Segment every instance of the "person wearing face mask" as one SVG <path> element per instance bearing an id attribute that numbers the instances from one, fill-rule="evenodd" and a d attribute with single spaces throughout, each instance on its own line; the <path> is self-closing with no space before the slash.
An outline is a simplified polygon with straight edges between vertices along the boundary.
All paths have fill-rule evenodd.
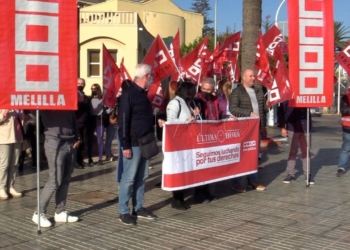
<path id="1" fill-rule="evenodd" d="M 192 108 L 199 108 L 200 116 L 202 120 L 220 120 L 219 103 L 219 99 L 212 94 L 214 93 L 215 81 L 211 78 L 207 78 L 202 81 L 201 87 L 201 91 L 198 93 L 198 97 L 194 101 L 196 107 Z M 210 202 L 216 198 L 212 195 L 209 190 L 209 185 L 204 185 L 195 188 L 194 202 L 199 204 L 200 203 L 206 203 Z"/>
<path id="2" fill-rule="evenodd" d="M 103 165 L 102 157 L 104 148 L 103 137 L 104 128 L 103 124 L 102 117 L 104 110 L 102 98 L 102 93 L 100 85 L 95 83 L 91 87 L 91 93 L 90 108 L 89 106 L 90 112 L 88 130 L 88 150 L 89 164 L 91 167 L 94 163 L 92 159 L 93 140 L 94 132 L 96 132 L 97 141 L 98 145 L 98 152 L 99 158 L 98 165 Z"/>
<path id="3" fill-rule="evenodd" d="M 81 143 L 80 143 L 78 148 L 77 149 L 76 164 L 76 168 L 80 169 L 84 169 L 86 165 L 84 161 L 83 160 L 83 155 L 85 144 L 87 140 L 87 127 L 88 119 L 90 111 L 90 99 L 86 96 L 84 92 L 85 84 L 85 80 L 82 78 L 78 78 L 77 82 L 78 94 L 78 108 L 76 112 L 75 113 L 77 121 L 79 131 L 81 138 Z"/>
<path id="4" fill-rule="evenodd" d="M 153 220 L 158 217 L 148 211 L 143 207 L 144 203 L 145 183 L 148 176 L 148 172 L 149 160 L 142 157 L 141 150 L 138 139 L 148 134 L 153 133 L 153 113 L 151 103 L 148 99 L 146 90 L 152 80 L 152 67 L 146 64 L 137 64 L 135 71 L 135 75 L 133 83 L 127 89 L 123 90 L 123 94 L 119 97 L 118 135 L 122 150 L 123 169 L 121 173 L 119 193 L 119 220 L 123 223 L 129 225 L 136 225 L 136 219 L 143 219 Z M 130 214 L 129 203 L 130 198 L 132 198 L 132 214 Z"/>

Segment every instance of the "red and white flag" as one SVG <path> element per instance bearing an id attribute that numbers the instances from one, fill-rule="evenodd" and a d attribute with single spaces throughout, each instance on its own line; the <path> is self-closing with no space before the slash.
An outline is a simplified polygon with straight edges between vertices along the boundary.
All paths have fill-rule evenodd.
<path id="1" fill-rule="evenodd" d="M 108 107 L 113 108 L 114 108 L 116 103 L 117 89 L 116 83 L 118 83 L 117 75 L 121 72 L 120 71 L 114 60 L 106 48 L 104 44 L 103 45 L 103 104 Z"/>
<path id="2" fill-rule="evenodd" d="M 170 55 L 174 62 L 176 66 L 177 65 L 179 64 L 179 61 L 181 57 L 180 48 L 180 38 L 179 31 L 178 31 L 170 44 L 168 50 Z"/>
<path id="3" fill-rule="evenodd" d="M 273 25 L 262 37 L 262 40 L 265 48 L 269 55 L 273 57 L 274 55 L 274 50 L 281 45 L 282 42 L 284 42 L 283 40 L 283 36 L 281 32 L 277 26 Z"/>
<path id="4" fill-rule="evenodd" d="M 273 84 L 271 88 L 268 92 L 268 106 L 272 106 L 272 105 L 280 103 L 284 101 L 291 100 L 293 97 L 293 91 L 290 84 L 289 79 L 289 73 L 286 66 L 283 56 L 281 48 L 277 47 L 274 51 L 274 55 L 276 59 L 274 67 L 272 74 L 274 78 Z"/>
<path id="5" fill-rule="evenodd" d="M 272 87 L 273 81 L 270 70 L 269 62 L 266 50 L 262 39 L 262 34 L 260 29 L 259 33 L 259 37 L 258 40 L 256 44 L 257 48 L 256 58 L 255 65 L 255 69 L 259 71 L 258 72 L 256 77 L 256 81 L 260 82 L 262 85 L 269 89 L 273 88 Z"/>
<path id="6" fill-rule="evenodd" d="M 132 78 L 124 65 L 124 57 L 123 57 L 120 64 L 120 69 L 122 76 L 123 80 L 132 80 Z"/>
<path id="7" fill-rule="evenodd" d="M 338 53 L 338 54 L 335 58 L 335 59 L 342 67 L 347 73 L 349 76 L 350 74 L 350 42 L 342 51 Z"/>
<path id="8" fill-rule="evenodd" d="M 334 54 L 334 35 L 333 1 L 327 0 L 306 0 L 300 1 L 292 0 L 288 0 L 287 5 L 288 12 L 289 54 L 289 62 L 290 80 L 295 96 L 289 103 L 290 107 L 327 107 L 332 106 L 333 100 Z"/>
<path id="9" fill-rule="evenodd" d="M 161 86 L 161 82 L 156 82 L 158 83 L 154 83 L 150 86 L 149 87 L 147 92 L 147 96 L 153 108 L 157 108 L 162 111 L 165 111 L 165 105 L 163 91 Z"/>
<path id="10" fill-rule="evenodd" d="M 201 54 L 204 50 L 207 45 L 208 41 L 208 37 L 205 37 L 197 46 L 197 47 L 180 59 L 179 63 L 180 67 L 179 67 L 182 77 L 187 78 L 192 78 L 195 82 L 199 81 L 202 70 L 202 66 L 201 64 L 202 60 L 200 56 Z"/>
<path id="11" fill-rule="evenodd" d="M 167 48 L 162 39 L 158 34 L 144 58 L 142 62 L 151 66 L 152 66 L 154 74 L 154 82 L 159 82 L 165 78 L 176 72 L 176 66 L 169 53 Z"/>
<path id="12" fill-rule="evenodd" d="M 241 35 L 241 31 L 238 32 L 226 38 L 222 44 L 220 46 L 217 52 L 212 54 L 214 58 L 220 58 L 220 61 L 224 62 L 225 61 L 229 61 L 236 60 L 237 56 L 237 54 L 239 54 Z"/>
<path id="13" fill-rule="evenodd" d="M 183 123 L 167 122 L 163 131 L 163 151 L 164 157 L 162 167 L 162 189 L 169 191 L 180 190 L 193 187 L 255 173 L 257 172 L 258 159 L 259 131 L 259 118 L 246 118 L 236 121 L 205 121 L 193 123 Z"/>
<path id="14" fill-rule="evenodd" d="M 0 53 L 2 60 L 0 71 L 1 78 L 0 85 L 2 92 L 0 100 L 0 108 L 7 109 L 72 110 L 77 110 L 78 94 L 76 83 L 78 65 L 77 56 L 77 8 L 76 1 L 62 0 L 38 0 L 32 1 L 26 0 L 18 1 L 0 0 Z"/>

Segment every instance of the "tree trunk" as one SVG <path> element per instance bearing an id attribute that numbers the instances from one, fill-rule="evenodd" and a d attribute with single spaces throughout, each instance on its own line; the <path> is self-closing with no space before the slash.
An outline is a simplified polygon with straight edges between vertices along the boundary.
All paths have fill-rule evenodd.
<path id="1" fill-rule="evenodd" d="M 242 43 L 242 49 L 241 60 L 242 70 L 249 68 L 254 69 L 255 60 L 256 54 L 256 47 L 254 44 L 258 38 L 258 32 L 261 27 L 262 0 L 243 0 L 243 20 Z"/>

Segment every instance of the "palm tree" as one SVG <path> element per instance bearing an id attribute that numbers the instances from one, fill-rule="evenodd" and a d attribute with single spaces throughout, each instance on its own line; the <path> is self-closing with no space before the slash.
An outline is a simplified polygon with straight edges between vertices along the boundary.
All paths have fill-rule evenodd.
<path id="1" fill-rule="evenodd" d="M 261 27 L 262 0 L 243 0 L 243 20 L 242 43 L 242 55 L 241 64 L 243 70 L 249 68 L 254 68 L 256 52 L 256 48 L 254 44 L 258 38 L 258 32 Z"/>
<path id="2" fill-rule="evenodd" d="M 334 24 L 334 42 L 336 47 L 341 50 L 341 48 L 342 50 L 348 41 L 349 43 L 350 35 L 349 27 L 345 27 L 343 22 L 337 21 L 335 21 Z"/>

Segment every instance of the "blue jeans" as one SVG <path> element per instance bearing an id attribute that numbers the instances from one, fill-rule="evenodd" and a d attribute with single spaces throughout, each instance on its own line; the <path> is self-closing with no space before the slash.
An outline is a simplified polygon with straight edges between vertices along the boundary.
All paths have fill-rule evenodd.
<path id="1" fill-rule="evenodd" d="M 247 174 L 247 179 L 248 185 L 252 184 L 252 183 L 257 181 L 258 177 L 258 174 L 256 173 L 248 175 Z M 239 185 L 241 185 L 242 177 L 237 177 L 232 180 L 232 185 L 233 187 Z M 258 154 L 260 153 L 260 147 L 262 136 L 261 130 L 259 133 Z"/>
<path id="2" fill-rule="evenodd" d="M 128 205 L 130 197 L 132 196 L 132 201 L 133 209 L 136 211 L 143 207 L 144 200 L 145 182 L 148 176 L 148 169 L 149 161 L 142 157 L 140 147 L 132 147 L 132 157 L 128 159 L 128 158 L 123 157 L 123 170 L 120 182 L 119 197 L 119 214 L 129 214 L 129 207 Z"/>
<path id="3" fill-rule="evenodd" d="M 113 140 L 115 136 L 116 128 L 115 124 L 109 124 L 106 130 L 106 137 L 105 148 L 106 156 L 108 157 L 112 155 L 112 150 L 111 152 L 112 144 L 112 140 Z"/>
<path id="4" fill-rule="evenodd" d="M 343 142 L 339 158 L 339 164 L 338 169 L 342 169 L 345 170 L 348 161 L 350 149 L 350 133 L 343 132 Z"/>
<path id="5" fill-rule="evenodd" d="M 118 138 L 118 157 L 116 173 L 116 181 L 120 183 L 123 170 L 123 154 L 122 149 L 120 145 L 120 141 Z"/>

